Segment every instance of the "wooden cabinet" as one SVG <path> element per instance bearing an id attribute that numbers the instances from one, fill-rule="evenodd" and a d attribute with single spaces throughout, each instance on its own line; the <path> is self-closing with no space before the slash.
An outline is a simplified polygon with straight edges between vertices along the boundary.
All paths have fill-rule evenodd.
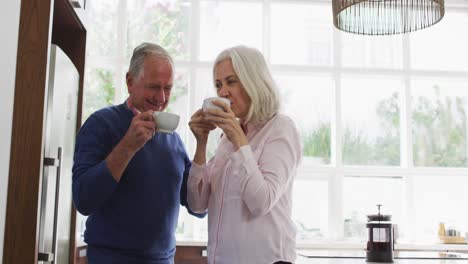
<path id="1" fill-rule="evenodd" d="M 204 246 L 177 246 L 176 251 L 175 260 L 175 264 L 206 264 L 207 262 L 206 251 L 206 247 Z"/>
<path id="2" fill-rule="evenodd" d="M 56 44 L 66 53 L 78 71 L 79 75 L 79 84 L 77 118 L 77 127 L 80 128 L 85 58 L 86 36 L 86 27 L 68 0 L 21 0 L 16 69 L 15 89 L 8 183 L 7 206 L 6 212 L 3 257 L 2 263 L 6 264 L 27 263 L 38 263 L 38 216 L 40 200 L 41 181 L 44 162 L 43 150 L 44 146 L 44 133 L 45 107 L 47 92 L 49 60 L 51 45 Z M 70 252 L 75 252 L 74 239 L 71 239 Z M 69 262 L 72 263 L 76 260 L 74 254 L 70 254 Z M 74 223 L 72 223 L 71 237 L 75 236 Z"/>
<path id="3" fill-rule="evenodd" d="M 87 247 L 86 245 L 82 245 L 75 248 L 75 264 L 88 264 L 86 253 L 87 251 Z"/>

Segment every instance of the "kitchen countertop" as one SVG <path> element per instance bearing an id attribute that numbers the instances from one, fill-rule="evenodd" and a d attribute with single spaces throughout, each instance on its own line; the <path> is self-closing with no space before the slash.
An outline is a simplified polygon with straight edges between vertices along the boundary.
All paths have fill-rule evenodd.
<path id="1" fill-rule="evenodd" d="M 452 244 L 430 243 L 396 243 L 395 246 L 395 250 L 400 251 L 437 251 L 464 252 L 468 253 L 468 244 Z M 366 246 L 366 243 L 347 242 L 325 241 L 318 241 L 320 242 L 300 243 L 300 242 L 296 244 L 296 249 L 299 250 L 365 250 Z M 207 244 L 206 238 L 189 238 L 180 236 L 176 236 L 177 240 L 176 241 L 177 246 L 206 246 Z"/>
<path id="2" fill-rule="evenodd" d="M 383 263 L 366 262 L 365 257 L 365 251 L 361 250 L 309 250 L 297 250 L 297 258 L 295 264 L 375 264 L 381 264 Z M 393 264 L 468 264 L 468 253 L 444 252 L 440 252 L 434 251 L 430 252 L 424 251 L 400 251 L 395 253 L 395 258 Z M 198 244 L 189 244 L 192 246 L 197 246 L 206 245 L 206 243 L 200 243 Z"/>
<path id="3" fill-rule="evenodd" d="M 375 262 L 366 262 L 365 259 L 361 259 L 329 258 L 328 259 L 322 258 L 305 258 L 299 256 L 296 260 L 296 264 L 371 264 Z M 440 260 L 432 259 L 397 259 L 392 263 L 397 264 L 467 264 L 468 260 L 454 260 L 438 259 Z M 381 262 L 376 264 L 382 264 Z"/>
<path id="4" fill-rule="evenodd" d="M 298 256 L 295 264 L 345 264 L 367 264 L 375 262 L 366 262 L 365 257 L 365 251 L 359 250 L 350 251 L 332 250 L 327 251 L 321 250 L 298 250 Z M 395 258 L 393 263 L 398 264 L 468 264 L 468 254 L 449 252 L 434 252 L 401 251 L 399 252 L 395 252 Z"/>
<path id="5" fill-rule="evenodd" d="M 468 264 L 468 249 L 467 245 L 442 244 L 407 244 L 401 243 L 395 245 L 394 264 Z M 317 243 L 308 245 L 297 244 L 297 255 L 296 264 L 370 264 L 374 262 L 366 262 L 365 257 L 366 253 L 365 248 L 365 244 L 360 245 L 345 243 Z M 201 239 L 189 239 L 182 237 L 178 237 L 177 242 L 177 246 L 201 246 L 206 247 L 208 241 Z"/>

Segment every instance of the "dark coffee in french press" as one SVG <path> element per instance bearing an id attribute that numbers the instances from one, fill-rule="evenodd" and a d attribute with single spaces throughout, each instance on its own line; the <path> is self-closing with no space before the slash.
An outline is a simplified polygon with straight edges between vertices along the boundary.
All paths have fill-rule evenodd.
<path id="1" fill-rule="evenodd" d="M 380 209 L 381 205 L 377 205 L 378 207 L 378 215 L 368 215 L 368 223 L 365 225 L 368 229 L 368 237 L 366 257 L 366 261 L 370 262 L 393 263 L 394 237 L 393 239 L 393 227 L 391 221 L 391 215 L 384 215 L 380 214 Z"/>

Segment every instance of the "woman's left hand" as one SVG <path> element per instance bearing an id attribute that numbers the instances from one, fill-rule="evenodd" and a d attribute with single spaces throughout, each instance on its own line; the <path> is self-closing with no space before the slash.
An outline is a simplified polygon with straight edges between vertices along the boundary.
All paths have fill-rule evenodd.
<path id="1" fill-rule="evenodd" d="M 224 110 L 214 109 L 207 109 L 205 112 L 205 120 L 210 122 L 216 126 L 223 130 L 228 139 L 233 145 L 236 150 L 243 146 L 249 144 L 246 136 L 234 113 L 229 106 L 221 102 L 213 101 L 213 104 L 222 108 Z"/>

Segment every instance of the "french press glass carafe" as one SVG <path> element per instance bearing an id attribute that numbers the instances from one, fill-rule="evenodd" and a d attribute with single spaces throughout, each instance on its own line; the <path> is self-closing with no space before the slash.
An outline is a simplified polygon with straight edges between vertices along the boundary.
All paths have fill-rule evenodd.
<path id="1" fill-rule="evenodd" d="M 368 223 L 365 225 L 368 229 L 368 239 L 366 257 L 366 261 L 370 262 L 393 263 L 394 237 L 393 239 L 393 227 L 391 221 L 391 215 L 384 215 L 380 214 L 380 207 L 383 205 L 377 205 L 378 209 L 378 215 L 368 215 Z"/>

